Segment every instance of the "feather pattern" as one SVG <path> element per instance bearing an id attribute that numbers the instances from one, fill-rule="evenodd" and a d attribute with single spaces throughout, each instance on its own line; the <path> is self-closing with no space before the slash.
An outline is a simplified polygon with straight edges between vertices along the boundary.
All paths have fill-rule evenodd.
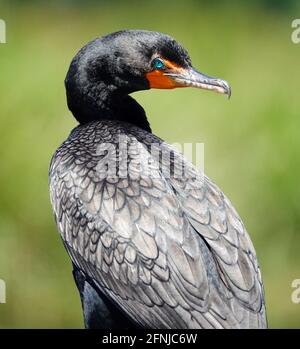
<path id="1" fill-rule="evenodd" d="M 67 250 L 75 266 L 91 279 L 97 287 L 135 322 L 141 326 L 148 328 L 263 328 L 266 324 L 263 284 L 253 245 L 238 214 L 219 188 L 175 150 L 154 135 L 129 124 L 105 120 L 88 123 L 75 128 L 53 157 L 50 168 L 50 186 L 51 200 L 58 228 Z M 117 173 L 103 175 L 107 167 L 105 154 L 109 154 L 110 160 L 118 151 Z M 116 146 L 120 137 L 126 137 L 127 147 L 123 153 Z M 157 158 L 152 155 L 155 148 L 164 154 L 171 154 L 170 158 L 164 157 Z M 180 164 L 184 164 L 184 175 L 176 176 Z M 142 172 L 146 162 L 151 173 Z M 128 175 L 124 176 L 122 171 L 128 167 Z"/>

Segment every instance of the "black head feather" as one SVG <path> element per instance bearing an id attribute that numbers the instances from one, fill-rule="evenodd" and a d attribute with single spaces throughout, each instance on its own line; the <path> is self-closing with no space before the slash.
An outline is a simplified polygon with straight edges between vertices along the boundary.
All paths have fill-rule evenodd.
<path id="1" fill-rule="evenodd" d="M 186 50 L 171 37 L 162 33 L 140 30 L 123 30 L 98 38 L 90 42 L 81 49 L 72 60 L 65 82 L 68 104 L 69 108 L 80 123 L 84 123 L 93 120 L 104 118 L 118 119 L 133 122 L 144 128 L 146 118 L 142 108 L 127 95 L 130 93 L 149 88 L 149 82 L 144 75 L 152 69 L 151 64 L 154 56 L 158 55 L 181 66 L 186 67 L 191 66 L 191 61 Z"/>

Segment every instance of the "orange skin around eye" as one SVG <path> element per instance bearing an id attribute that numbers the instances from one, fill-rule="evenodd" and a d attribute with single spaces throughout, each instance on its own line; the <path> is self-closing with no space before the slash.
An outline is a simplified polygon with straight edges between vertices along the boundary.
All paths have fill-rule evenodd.
<path id="1" fill-rule="evenodd" d="M 148 79 L 150 86 L 150 88 L 163 89 L 171 89 L 179 87 L 185 87 L 179 85 L 173 80 L 169 77 L 164 75 L 164 71 L 162 70 L 154 70 L 146 74 L 146 78 Z M 168 71 L 172 73 L 181 73 L 185 70 L 183 68 L 176 64 L 167 60 L 163 60 L 164 63 Z"/>

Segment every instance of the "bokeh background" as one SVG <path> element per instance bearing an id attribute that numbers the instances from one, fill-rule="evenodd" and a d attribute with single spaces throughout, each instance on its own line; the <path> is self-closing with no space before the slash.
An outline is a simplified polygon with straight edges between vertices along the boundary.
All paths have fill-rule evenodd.
<path id="1" fill-rule="evenodd" d="M 189 50 L 195 67 L 208 74 L 221 77 L 229 81 L 233 91 L 231 100 L 209 92 L 190 89 L 144 91 L 134 95 L 146 110 L 154 132 L 169 142 L 205 142 L 205 171 L 223 190 L 235 205 L 252 237 L 259 259 L 264 279 L 269 323 L 270 327 L 300 327 L 300 305 L 291 302 L 291 281 L 300 277 L 300 187 L 299 138 L 300 118 L 299 78 L 300 46 L 291 42 L 291 21 L 300 16 L 299 1 L 176 1 L 25 1 L 0 1 L 0 17 L 7 23 L 7 44 L 0 44 L 0 276 L 7 283 L 7 304 L 0 304 L 0 328 L 79 328 L 83 326 L 79 297 L 71 276 L 71 266 L 56 229 L 49 201 L 48 188 L 48 167 L 53 152 L 67 136 L 76 123 L 67 109 L 63 82 L 70 60 L 81 46 L 97 36 L 125 28 L 136 28 L 160 31 L 172 35 Z"/>

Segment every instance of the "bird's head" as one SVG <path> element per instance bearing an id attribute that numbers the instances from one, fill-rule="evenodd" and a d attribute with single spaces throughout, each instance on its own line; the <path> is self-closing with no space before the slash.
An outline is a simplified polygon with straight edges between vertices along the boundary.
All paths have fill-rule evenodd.
<path id="1" fill-rule="evenodd" d="M 83 101 L 88 102 L 92 113 L 91 105 L 95 104 L 99 107 L 106 104 L 116 96 L 127 95 L 133 92 L 152 88 L 165 89 L 172 89 L 180 87 L 193 87 L 210 90 L 230 96 L 231 92 L 229 85 L 226 81 L 204 75 L 193 68 L 190 57 L 185 49 L 170 36 L 156 32 L 140 30 L 123 30 L 95 39 L 82 48 L 73 59 L 65 81 L 69 108 L 74 112 L 75 108 L 83 107 Z M 89 108 L 85 107 L 85 113 Z"/>

